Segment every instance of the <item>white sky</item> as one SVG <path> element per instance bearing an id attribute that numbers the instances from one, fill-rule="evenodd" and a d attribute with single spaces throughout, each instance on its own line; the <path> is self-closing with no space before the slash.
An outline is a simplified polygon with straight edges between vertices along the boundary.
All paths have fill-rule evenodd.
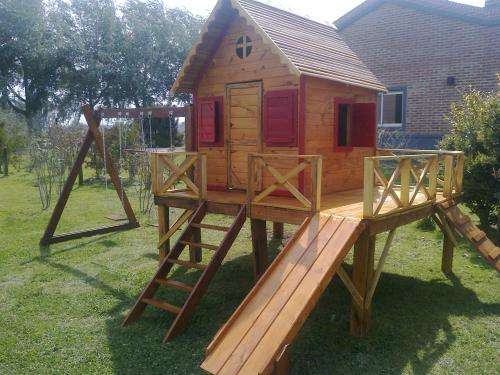
<path id="1" fill-rule="evenodd" d="M 272 0 L 260 0 L 260 1 L 277 7 L 323 23 L 332 24 L 338 18 L 356 6 L 363 2 L 363 0 Z M 169 7 L 174 7 L 185 8 L 191 12 L 203 16 L 207 17 L 217 1 L 215 0 L 164 0 Z M 484 7 L 484 0 L 461 0 L 455 2 L 477 6 Z"/>

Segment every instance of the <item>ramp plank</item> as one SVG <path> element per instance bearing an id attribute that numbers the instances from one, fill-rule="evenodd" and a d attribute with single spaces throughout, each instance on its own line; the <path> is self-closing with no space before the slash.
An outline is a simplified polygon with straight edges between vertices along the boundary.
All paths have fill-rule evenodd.
<path id="1" fill-rule="evenodd" d="M 220 330 L 209 347 L 207 358 L 200 367 L 213 374 L 261 373 L 269 370 L 280 350 L 293 339 L 355 241 L 364 226 L 359 221 L 335 217 L 321 214 L 314 217 L 302 234 L 287 244 L 287 253 L 276 259 L 263 277 L 224 327 Z"/>
<path id="2" fill-rule="evenodd" d="M 211 347 L 224 336 L 224 340 L 220 342 L 217 348 L 217 352 L 213 355 L 208 356 L 204 363 L 203 368 L 214 373 L 220 370 L 229 356 L 234 350 L 256 319 L 283 281 L 292 270 L 294 266 L 328 220 L 327 216 L 316 215 L 311 221 L 300 238 L 297 241 L 292 248 L 283 249 L 280 255 L 269 267 L 257 284 L 249 294 L 250 298 L 246 298 L 242 303 L 241 308 L 238 308 L 228 322 L 216 336 L 209 348 Z"/>
<path id="3" fill-rule="evenodd" d="M 258 345 L 241 369 L 240 373 L 251 374 L 263 373 L 272 365 L 274 359 L 283 345 L 290 343 L 296 335 L 325 289 L 357 238 L 360 232 L 358 223 L 349 222 L 345 220 L 333 236 L 285 306 L 262 338 Z"/>

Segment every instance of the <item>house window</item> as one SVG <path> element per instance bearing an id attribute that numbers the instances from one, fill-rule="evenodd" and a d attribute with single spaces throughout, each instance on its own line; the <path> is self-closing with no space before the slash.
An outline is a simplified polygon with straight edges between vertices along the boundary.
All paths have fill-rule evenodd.
<path id="1" fill-rule="evenodd" d="M 389 90 L 389 92 L 384 94 L 380 94 L 379 125 L 382 127 L 402 127 L 404 123 L 405 97 L 406 97 L 405 90 L 401 89 L 395 89 L 393 90 Z"/>
<path id="2" fill-rule="evenodd" d="M 205 146 L 223 146 L 223 97 L 207 97 L 205 98 L 199 98 L 197 105 L 197 117 L 198 137 L 200 145 Z"/>
<path id="3" fill-rule="evenodd" d="M 337 133 L 338 139 L 337 146 L 346 147 L 351 145 L 351 132 L 352 106 L 351 104 L 339 104 L 338 109 L 338 129 Z"/>
<path id="4" fill-rule="evenodd" d="M 351 151 L 353 147 L 374 147 L 376 135 L 376 103 L 355 103 L 349 99 L 336 98 L 334 102 L 334 152 Z"/>
<path id="5" fill-rule="evenodd" d="M 236 48 L 236 53 L 238 57 L 242 59 L 248 57 L 250 54 L 252 50 L 252 41 L 250 37 L 246 36 L 242 36 L 238 38 Z"/>

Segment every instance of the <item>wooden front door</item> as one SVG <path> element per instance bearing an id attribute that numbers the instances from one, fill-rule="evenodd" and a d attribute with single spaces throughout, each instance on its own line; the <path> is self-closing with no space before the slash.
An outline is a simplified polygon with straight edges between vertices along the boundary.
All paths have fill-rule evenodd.
<path id="1" fill-rule="evenodd" d="M 262 151 L 261 120 L 262 82 L 250 82 L 252 83 L 232 84 L 226 86 L 227 120 L 228 132 L 227 144 L 228 158 L 228 188 L 242 189 L 246 189 L 247 185 L 247 157 L 249 153 L 257 153 Z"/>

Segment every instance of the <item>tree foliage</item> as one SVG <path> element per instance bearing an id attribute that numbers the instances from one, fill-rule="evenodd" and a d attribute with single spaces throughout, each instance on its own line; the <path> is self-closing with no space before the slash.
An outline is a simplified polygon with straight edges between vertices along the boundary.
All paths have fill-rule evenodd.
<path id="1" fill-rule="evenodd" d="M 30 131 L 43 127 L 45 118 L 56 110 L 62 119 L 74 115 L 82 104 L 99 105 L 133 105 L 139 106 L 169 104 L 174 99 L 169 96 L 169 89 L 188 51 L 198 34 L 202 20 L 183 10 L 167 8 L 162 0 L 127 0 L 119 7 L 111 0 L 0 0 L 0 106 L 11 108 L 25 117 Z"/>
<path id="2" fill-rule="evenodd" d="M 493 93 L 484 93 L 471 89 L 464 93 L 461 102 L 452 104 L 448 120 L 451 126 L 451 132 L 443 138 L 440 147 L 446 149 L 465 151 L 464 181 L 463 185 L 464 197 L 464 203 L 480 218 L 482 226 L 498 223 L 500 206 L 500 97 Z"/>
<path id="3" fill-rule="evenodd" d="M 25 149 L 27 141 L 26 122 L 22 116 L 9 109 L 5 110 L 0 109 L 0 151 L 2 151 L 5 147 L 9 156 L 9 160 L 11 164 L 19 165 L 22 153 Z"/>
<path id="4" fill-rule="evenodd" d="M 70 44 L 67 11 L 67 4 L 60 0 L 43 1 L 39 0 L 0 0 L 0 34 L 2 38 L 0 45 L 0 78 L 2 102 L 26 118 L 28 128 L 31 132 L 42 122 L 43 116 L 49 111 L 51 101 L 57 93 L 60 82 L 62 69 L 70 64 L 69 58 Z"/>

